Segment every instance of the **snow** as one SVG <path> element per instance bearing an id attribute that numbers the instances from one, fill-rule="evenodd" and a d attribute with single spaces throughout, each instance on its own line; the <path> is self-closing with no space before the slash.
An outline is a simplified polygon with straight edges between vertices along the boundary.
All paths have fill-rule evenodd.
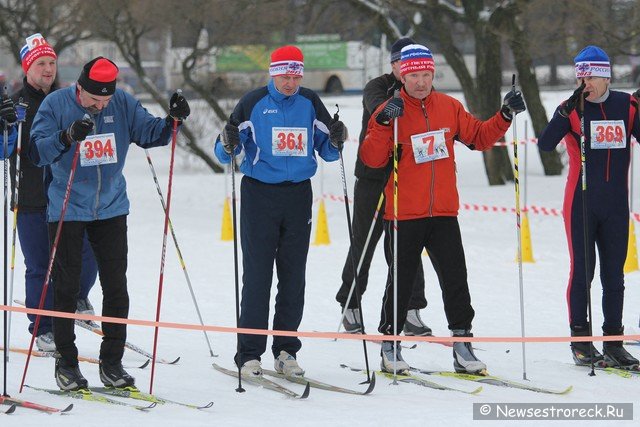
<path id="1" fill-rule="evenodd" d="M 12 352 L 8 366 L 7 389 L 12 396 L 58 407 L 75 404 L 71 414 L 50 416 L 19 407 L 12 416 L 0 415 L 2 427 L 35 425 L 45 422 L 51 427 L 74 424 L 95 426 L 130 425 L 152 426 L 259 425 L 478 425 L 473 419 L 473 403 L 638 403 L 640 378 L 625 379 L 599 372 L 594 378 L 572 364 L 568 343 L 527 343 L 526 348 L 526 376 L 533 384 L 556 388 L 575 387 L 568 395 L 556 396 L 485 385 L 478 396 L 429 389 L 410 384 L 390 385 L 390 381 L 381 377 L 372 395 L 360 397 L 313 389 L 307 401 L 295 401 L 245 383 L 246 393 L 235 393 L 237 381 L 212 369 L 213 362 L 232 368 L 236 342 L 234 334 L 208 333 L 217 357 L 212 359 L 201 331 L 160 329 L 157 354 L 165 358 L 182 357 L 178 365 L 156 365 L 153 391 L 159 396 L 197 404 L 215 401 L 211 409 L 199 411 L 172 405 L 159 406 L 145 413 L 126 408 L 72 400 L 27 389 L 17 394 L 26 357 Z M 230 176 L 177 166 L 173 182 L 171 217 L 205 324 L 234 327 L 235 321 L 233 243 L 220 241 L 224 200 L 231 190 Z M 473 330 L 478 337 L 521 336 L 519 279 L 516 252 L 516 215 L 462 210 L 459 216 L 465 248 L 471 294 L 476 314 Z M 164 216 L 143 150 L 131 149 L 126 168 L 131 211 L 129 218 L 129 261 L 128 278 L 131 301 L 130 318 L 153 320 L 156 312 Z M 565 294 L 569 264 L 562 218 L 555 215 L 529 215 L 534 262 L 523 264 L 526 336 L 568 336 Z M 349 243 L 343 202 L 325 199 L 331 245 L 311 247 L 308 259 L 306 305 L 300 331 L 336 331 L 339 319 L 339 306 L 334 300 Z M 363 348 L 361 341 L 304 338 L 299 360 L 309 377 L 351 388 L 363 389 L 364 375 L 339 369 L 341 363 L 364 367 Z M 515 205 L 513 185 L 488 186 L 480 154 L 458 146 L 456 152 L 461 202 L 510 208 Z M 168 240 L 161 315 L 161 321 L 200 324 L 171 238 Z M 526 183 L 527 204 L 560 209 L 566 176 L 544 177 L 535 148 L 529 145 L 526 178 L 524 164 L 525 148 L 519 146 L 521 183 Z M 522 347 L 520 343 L 478 343 L 478 355 L 495 375 L 522 381 Z M 386 268 L 382 252 L 378 247 L 372 266 L 369 287 L 362 301 L 368 333 L 376 332 Z M 403 351 L 404 358 L 412 365 L 426 369 L 451 370 L 451 350 L 441 345 L 420 342 L 416 349 Z M 448 336 L 439 287 L 432 268 L 425 256 L 428 307 L 421 315 L 437 336 Z M 313 181 L 316 199 L 321 194 L 343 196 L 339 162 L 324 164 Z M 338 102 L 341 115 L 355 137 L 360 130 L 361 100 L 358 96 L 323 99 L 332 114 Z M 639 272 L 626 275 L 627 290 L 624 317 L 627 332 L 637 331 L 640 301 Z M 52 359 L 32 358 L 25 383 L 55 389 Z M 77 343 L 82 355 L 98 357 L 99 337 L 77 327 Z M 150 150 L 165 195 L 168 176 L 170 149 Z M 13 346 L 29 347 L 26 316 L 14 314 L 11 337 Z M 153 340 L 153 328 L 130 326 L 128 340 L 151 351 Z M 344 154 L 350 196 L 354 180 L 352 172 L 358 143 L 346 143 Z M 24 268 L 19 249 L 16 262 L 14 298 L 24 299 Z M 596 278 L 592 294 L 596 336 L 603 318 L 599 303 L 602 288 Z M 543 101 L 549 113 L 571 92 L 543 93 Z M 148 391 L 151 369 L 131 369 L 141 390 Z M 81 362 L 81 369 L 91 385 L 100 385 L 97 366 Z M 438 377 L 427 377 L 434 381 L 470 390 L 479 384 Z M 377 370 L 379 346 L 367 343 L 370 365 Z M 124 361 L 128 367 L 144 362 L 144 357 L 126 350 Z M 93 290 L 90 299 L 100 312 L 99 289 Z M 524 117 L 518 116 L 519 140 L 524 138 Z M 273 360 L 268 349 L 262 361 L 270 369 Z M 529 422 L 533 425 L 551 425 L 550 420 Z M 301 393 L 302 385 L 284 384 Z M 618 421 L 614 425 L 633 425 L 631 421 Z M 638 357 L 640 347 L 628 347 Z M 497 425 L 499 421 L 486 421 L 481 425 Z M 240 174 L 235 177 L 239 194 Z M 511 140 L 513 127 L 506 135 Z"/>

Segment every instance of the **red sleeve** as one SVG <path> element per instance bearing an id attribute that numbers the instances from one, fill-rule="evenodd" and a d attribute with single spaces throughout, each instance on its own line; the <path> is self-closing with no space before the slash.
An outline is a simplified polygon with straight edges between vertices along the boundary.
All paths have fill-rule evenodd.
<path id="1" fill-rule="evenodd" d="M 382 103 L 374 112 L 368 122 L 367 133 L 363 141 L 360 146 L 360 158 L 366 166 L 373 168 L 380 168 L 386 166 L 392 154 L 393 146 L 393 125 L 385 126 L 378 124 L 375 119 L 378 111 L 385 107 L 385 103 Z"/>
<path id="2" fill-rule="evenodd" d="M 506 121 L 499 112 L 487 120 L 483 121 L 479 120 L 465 110 L 460 103 L 458 107 L 459 139 L 467 145 L 473 145 L 476 149 L 481 151 L 490 149 L 502 137 L 509 128 L 511 123 Z"/>

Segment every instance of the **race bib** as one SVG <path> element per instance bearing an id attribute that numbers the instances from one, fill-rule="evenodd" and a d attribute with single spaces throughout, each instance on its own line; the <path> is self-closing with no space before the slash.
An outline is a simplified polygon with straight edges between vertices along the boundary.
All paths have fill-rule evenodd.
<path id="1" fill-rule="evenodd" d="M 591 149 L 617 149 L 626 148 L 626 132 L 625 125 L 623 120 L 600 120 L 590 122 L 591 142 Z"/>
<path id="2" fill-rule="evenodd" d="M 34 50 L 33 49 L 43 45 L 47 45 L 48 44 L 44 38 L 40 33 L 36 33 L 26 38 L 26 43 L 29 49 L 30 50 Z"/>
<path id="3" fill-rule="evenodd" d="M 445 132 L 442 128 L 441 130 L 432 131 L 411 136 L 411 140 L 414 157 L 417 164 L 419 164 L 449 157 L 448 149 L 446 145 Z"/>
<path id="4" fill-rule="evenodd" d="M 117 157 L 116 142 L 114 133 L 91 135 L 80 143 L 80 163 L 82 167 L 102 165 L 103 164 L 117 163 Z"/>
<path id="5" fill-rule="evenodd" d="M 272 127 L 272 154 L 275 156 L 307 156 L 308 145 L 307 132 L 307 128 L 281 127 Z"/>

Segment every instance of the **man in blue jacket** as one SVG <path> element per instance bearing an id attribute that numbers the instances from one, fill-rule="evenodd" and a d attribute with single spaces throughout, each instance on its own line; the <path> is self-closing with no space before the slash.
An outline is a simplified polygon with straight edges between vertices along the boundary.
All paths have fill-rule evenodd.
<path id="1" fill-rule="evenodd" d="M 629 94 L 609 89 L 611 73 L 609 58 L 603 50 L 595 46 L 587 46 L 575 57 L 575 71 L 579 86 L 570 98 L 558 107 L 551 121 L 539 137 L 538 144 L 542 150 L 553 150 L 564 137 L 570 161 L 564 200 L 563 213 L 571 263 L 567 297 L 571 335 L 579 337 L 589 336 L 593 322 L 587 315 L 587 303 L 594 275 L 597 246 L 602 288 L 602 309 L 604 320 L 602 327 L 604 335 L 624 335 L 622 319 L 624 296 L 624 265 L 627 253 L 629 230 L 629 204 L 628 183 L 631 154 L 631 135 L 640 140 L 640 123 L 638 119 L 638 102 Z M 604 341 L 602 355 L 591 342 L 577 341 L 571 343 L 572 356 L 577 365 L 603 364 L 624 368 L 637 368 L 639 361 L 624 349 L 622 341 Z M 581 138 L 584 142 L 584 172 L 581 166 Z M 586 187 L 583 187 L 583 173 L 586 177 Z"/>
<path id="2" fill-rule="evenodd" d="M 83 237 L 86 231 L 97 260 L 103 294 L 103 316 L 127 318 L 129 306 L 126 275 L 128 246 L 127 239 L 127 217 L 129 210 L 125 179 L 122 172 L 131 142 L 145 148 L 167 145 L 171 139 L 173 120 L 183 121 L 190 113 L 188 103 L 180 94 L 174 93 L 170 101 L 169 115 L 165 118 L 154 117 L 132 96 L 116 87 L 118 68 L 111 60 L 98 57 L 85 64 L 75 85 L 54 92 L 46 97 L 36 115 L 31 131 L 31 159 L 38 166 L 50 165 L 45 176 L 45 186 L 48 199 L 47 214 L 50 238 L 53 245 L 64 202 L 66 186 L 75 160 L 77 165 L 59 238 L 53 272 L 54 310 L 64 312 L 75 313 L 80 283 L 81 258 Z M 73 319 L 54 318 L 53 325 L 55 343 L 60 356 L 56 361 L 55 376 L 58 386 L 65 391 L 86 388 L 88 383 L 79 370 Z M 135 380 L 123 368 L 121 363 L 126 337 L 126 325 L 104 322 L 102 326 L 104 336 L 100 350 L 100 379 L 106 386 L 115 387 L 133 386 Z"/>
<path id="3" fill-rule="evenodd" d="M 268 329 L 269 299 L 275 261 L 278 281 L 273 329 L 296 331 L 302 319 L 304 302 L 305 274 L 311 227 L 312 189 L 310 179 L 317 170 L 316 152 L 326 161 L 336 161 L 346 136 L 346 128 L 342 122 L 333 120 L 316 93 L 300 86 L 304 68 L 302 51 L 294 46 L 283 46 L 272 52 L 269 73 L 272 78 L 266 86 L 250 92 L 239 101 L 215 146 L 215 154 L 222 163 L 229 163 L 233 151 L 237 156 L 243 149 L 245 154 L 240 169 L 244 174 L 241 185 L 242 205 L 240 219 L 241 241 L 243 256 L 243 281 L 240 328 Z M 239 335 L 239 353 L 234 358 L 243 375 L 262 375 L 261 358 L 266 349 L 267 335 Z M 295 337 L 274 336 L 272 348 L 276 371 L 290 375 L 304 375 L 296 359 L 302 343 Z"/>

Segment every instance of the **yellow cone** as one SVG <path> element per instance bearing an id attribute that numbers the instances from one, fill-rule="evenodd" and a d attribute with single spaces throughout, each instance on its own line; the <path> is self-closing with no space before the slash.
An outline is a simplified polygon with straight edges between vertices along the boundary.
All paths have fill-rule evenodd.
<path id="1" fill-rule="evenodd" d="M 330 241 L 329 232 L 327 222 L 324 200 L 320 200 L 319 208 L 318 213 L 318 221 L 316 229 L 316 236 L 313 245 L 329 245 Z"/>
<path id="2" fill-rule="evenodd" d="M 630 272 L 639 270 L 636 239 L 635 234 L 634 221 L 630 219 L 629 232 L 629 239 L 628 246 L 627 255 L 624 266 L 624 273 L 628 273 Z"/>
<path id="3" fill-rule="evenodd" d="M 222 226 L 221 233 L 221 241 L 233 241 L 233 228 L 230 210 L 230 204 L 228 196 L 225 200 L 223 208 Z"/>
<path id="4" fill-rule="evenodd" d="M 527 214 L 523 213 L 521 217 L 521 235 L 522 257 L 522 262 L 534 263 L 535 261 L 533 257 L 531 238 L 529 223 Z"/>

